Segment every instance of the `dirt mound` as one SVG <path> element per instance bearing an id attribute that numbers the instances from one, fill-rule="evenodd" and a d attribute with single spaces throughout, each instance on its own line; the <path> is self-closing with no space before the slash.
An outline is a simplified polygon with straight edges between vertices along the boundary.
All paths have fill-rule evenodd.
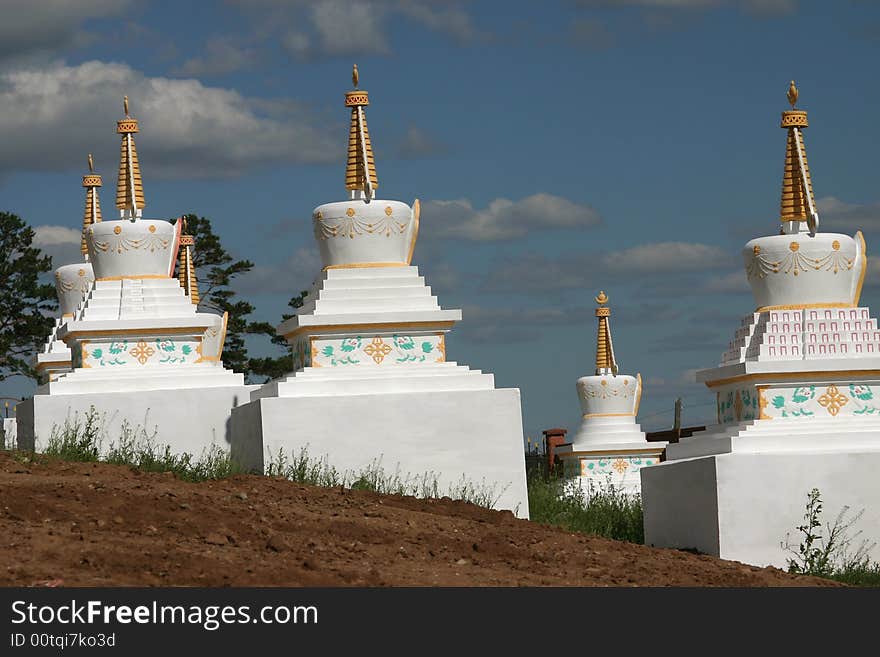
<path id="1" fill-rule="evenodd" d="M 118 466 L 51 461 L 23 462 L 0 452 L 0 585 L 122 586 L 167 585 L 226 586 L 449 585 L 573 585 L 780 586 L 835 585 L 825 580 L 792 576 L 772 568 L 763 569 L 679 551 L 658 549 L 570 533 L 514 518 L 509 512 L 497 512 L 450 500 L 422 500 L 355 491 L 297 485 L 281 479 L 251 476 L 194 484 L 167 475 L 142 473 Z"/>

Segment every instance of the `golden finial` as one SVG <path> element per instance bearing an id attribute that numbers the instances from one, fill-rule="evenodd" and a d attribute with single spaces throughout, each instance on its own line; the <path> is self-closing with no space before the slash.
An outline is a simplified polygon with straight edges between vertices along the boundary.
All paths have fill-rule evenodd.
<path id="1" fill-rule="evenodd" d="M 127 119 L 130 117 L 129 110 L 129 106 L 128 95 L 124 96 L 124 113 Z"/>
<path id="2" fill-rule="evenodd" d="M 790 85 L 787 92 L 787 98 L 793 110 L 798 99 L 799 92 L 795 84 L 795 80 L 791 80 Z"/>
<path id="3" fill-rule="evenodd" d="M 604 291 L 600 291 L 599 295 L 595 298 L 596 303 L 603 305 L 607 303 L 609 299 L 607 295 L 606 295 Z"/>
<path id="4" fill-rule="evenodd" d="M 355 63 L 352 70 L 352 81 L 355 89 L 359 88 L 358 87 L 359 81 L 359 76 L 358 67 Z"/>
<path id="5" fill-rule="evenodd" d="M 93 158 L 91 152 L 90 154 L 89 152 L 87 162 L 88 160 L 88 166 L 90 173 L 94 173 L 94 165 Z"/>

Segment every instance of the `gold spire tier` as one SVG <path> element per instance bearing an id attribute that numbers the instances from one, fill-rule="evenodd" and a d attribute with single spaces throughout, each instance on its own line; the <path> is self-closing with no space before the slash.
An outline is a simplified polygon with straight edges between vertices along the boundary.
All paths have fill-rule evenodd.
<path id="1" fill-rule="evenodd" d="M 600 305 L 594 312 L 598 320 L 596 356 L 596 375 L 610 374 L 617 374 L 618 369 L 614 354 L 609 319 L 612 311 L 606 305 L 609 299 L 603 290 L 599 294 L 594 300 Z"/>
<path id="2" fill-rule="evenodd" d="M 186 219 L 181 217 L 182 224 L 182 228 L 179 245 L 178 268 L 178 278 L 181 286 L 194 305 L 198 305 L 200 299 L 197 278 L 193 260 L 193 249 L 195 244 L 194 237 L 186 233 L 188 229 Z"/>
<path id="3" fill-rule="evenodd" d="M 788 129 L 780 208 L 780 219 L 781 223 L 792 222 L 808 222 L 815 209 L 815 200 L 803 137 L 803 129 L 808 127 L 807 111 L 794 109 L 799 93 L 793 80 L 786 95 L 793 109 L 782 112 L 781 128 Z"/>
<path id="4" fill-rule="evenodd" d="M 124 100 L 125 119 L 117 121 L 117 133 L 122 135 L 116 199 L 116 207 L 122 211 L 124 216 L 127 210 L 130 216 L 135 217 L 145 206 L 143 187 L 136 147 L 133 135 L 139 132 L 138 121 L 129 116 L 128 97 L 126 96 Z"/>
<path id="5" fill-rule="evenodd" d="M 89 174 L 82 176 L 82 186 L 87 190 L 86 194 L 82 234 L 81 237 L 81 252 L 86 259 L 88 259 L 88 253 L 86 237 L 86 232 L 89 226 L 102 221 L 102 217 L 98 192 L 98 188 L 102 186 L 102 177 L 94 172 L 94 165 L 92 154 L 88 154 L 88 160 Z"/>
<path id="6" fill-rule="evenodd" d="M 345 106 L 351 108 L 351 118 L 346 171 L 346 188 L 352 192 L 360 191 L 368 198 L 372 198 L 374 190 L 378 187 L 378 180 L 376 172 L 374 158 L 369 135 L 364 108 L 369 105 L 368 91 L 358 90 L 359 76 L 357 65 L 353 66 L 352 79 L 355 89 L 346 93 L 345 98 Z"/>

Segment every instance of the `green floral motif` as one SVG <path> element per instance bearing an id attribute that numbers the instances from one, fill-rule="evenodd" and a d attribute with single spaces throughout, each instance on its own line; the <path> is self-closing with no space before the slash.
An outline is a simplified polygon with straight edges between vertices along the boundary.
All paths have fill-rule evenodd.
<path id="1" fill-rule="evenodd" d="M 816 385 L 796 387 L 791 393 L 791 399 L 787 401 L 784 395 L 777 395 L 772 398 L 771 402 L 775 408 L 781 410 L 781 417 L 785 418 L 790 417 L 807 417 L 815 415 L 815 412 L 808 409 L 804 405 L 816 398 Z"/>
<path id="2" fill-rule="evenodd" d="M 425 341 L 426 342 L 422 342 L 421 346 L 422 350 L 425 354 L 429 354 L 433 351 L 434 347 L 434 346 L 431 342 Z"/>
<path id="3" fill-rule="evenodd" d="M 186 344 L 181 347 L 181 350 L 184 355 L 188 355 L 192 352 L 192 348 L 190 345 Z"/>
<path id="4" fill-rule="evenodd" d="M 102 349 L 98 348 L 92 350 L 91 354 L 94 358 L 99 359 L 103 358 L 103 353 Z"/>
<path id="5" fill-rule="evenodd" d="M 164 340 L 156 339 L 156 344 L 158 349 L 167 353 L 173 352 L 177 349 L 173 341 L 169 339 Z"/>
<path id="6" fill-rule="evenodd" d="M 322 350 L 323 355 L 328 357 L 332 357 L 334 351 L 333 347 L 328 345 L 329 346 L 325 346 Z"/>
<path id="7" fill-rule="evenodd" d="M 128 341 L 117 342 L 115 341 L 110 344 L 109 351 L 113 355 L 119 354 L 128 349 Z"/>
<path id="8" fill-rule="evenodd" d="M 354 338 L 345 338 L 342 342 L 341 347 L 340 347 L 342 351 L 348 353 L 360 349 L 362 342 L 361 336 L 358 336 Z"/>
<path id="9" fill-rule="evenodd" d="M 415 345 L 413 338 L 409 336 L 404 336 L 402 337 L 394 335 L 393 338 L 396 346 L 400 349 L 406 350 L 410 350 L 414 349 Z"/>
<path id="10" fill-rule="evenodd" d="M 850 384 L 849 387 L 851 396 L 859 399 L 863 401 L 868 401 L 873 399 L 873 392 L 869 386 L 862 385 Z"/>
<path id="11" fill-rule="evenodd" d="M 792 402 L 797 403 L 803 403 L 812 399 L 815 398 L 815 386 L 810 386 L 809 389 L 802 387 L 795 388 L 795 389 L 792 395 Z M 804 394 L 808 392 L 810 394 Z"/>

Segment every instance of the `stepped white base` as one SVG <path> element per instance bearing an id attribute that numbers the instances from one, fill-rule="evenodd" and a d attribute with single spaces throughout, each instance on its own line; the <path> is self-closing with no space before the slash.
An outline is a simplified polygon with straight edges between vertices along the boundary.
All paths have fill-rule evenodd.
<path id="1" fill-rule="evenodd" d="M 660 547 L 693 548 L 710 555 L 760 566 L 771 565 L 784 568 L 791 554 L 782 547 L 787 535 L 795 550 L 802 536 L 795 528 L 803 524 L 808 492 L 815 487 L 819 489 L 823 500 L 822 535 L 827 536 L 826 522 L 831 525 L 843 507 L 849 506 L 848 519 L 863 509 L 864 514 L 849 532 L 850 537 L 861 530 L 853 548 L 863 539 L 880 544 L 880 486 L 876 480 L 880 467 L 880 450 L 848 453 L 819 451 L 780 453 L 736 452 L 661 463 L 641 470 L 642 493 L 646 544 Z M 876 546 L 870 556 L 875 560 L 880 559 L 880 550 Z M 880 434 L 875 434 L 875 447 L 880 444 Z M 827 433 L 826 442 L 838 437 Z"/>
<path id="2" fill-rule="evenodd" d="M 132 428 L 141 427 L 150 435 L 156 432 L 156 444 L 168 444 L 175 453 L 189 453 L 197 457 L 213 444 L 227 450 L 230 442 L 229 419 L 232 408 L 248 401 L 251 390 L 257 387 L 252 385 L 228 385 L 237 378 L 233 375 L 227 379 L 227 385 L 216 385 L 209 387 L 170 387 L 162 389 L 137 389 L 136 382 L 129 382 L 125 392 L 113 392 L 108 382 L 105 392 L 93 392 L 82 394 L 39 394 L 19 404 L 17 410 L 19 447 L 39 450 L 46 446 L 54 427 L 61 428 L 68 417 L 71 421 L 78 415 L 81 419 L 93 405 L 103 419 L 103 449 L 119 438 L 122 424 L 125 420 Z M 122 387 L 118 381 L 116 390 Z"/>
<path id="3" fill-rule="evenodd" d="M 580 485 L 585 492 L 606 489 L 610 486 L 629 494 L 641 493 L 640 468 L 658 463 L 666 442 L 649 443 L 632 415 L 621 416 L 595 416 L 585 417 L 579 430 L 570 445 L 559 448 L 555 452 L 562 462 L 564 476 L 571 481 L 569 485 Z"/>
<path id="4" fill-rule="evenodd" d="M 477 380 L 487 377 L 489 385 L 479 390 L 433 390 L 401 392 L 396 388 L 381 387 L 381 394 L 375 394 L 376 386 L 394 386 L 393 379 L 372 379 L 373 394 L 356 386 L 357 392 L 345 392 L 345 385 L 361 386 L 356 380 L 338 383 L 337 394 L 307 394 L 303 396 L 261 397 L 232 411 L 232 456 L 249 468 L 260 470 L 282 449 L 287 456 L 295 455 L 305 446 L 312 458 L 324 458 L 340 472 L 361 470 L 378 460 L 387 473 L 401 472 L 416 477 L 429 472 L 437 475 L 442 494 L 464 479 L 477 486 L 493 487 L 498 499 L 495 508 L 513 510 L 519 517 L 528 518 L 528 508 L 519 389 L 491 389 L 491 376 L 471 373 Z M 293 384 L 306 377 L 299 373 L 293 378 Z M 443 377 L 432 377 L 442 385 Z"/>

